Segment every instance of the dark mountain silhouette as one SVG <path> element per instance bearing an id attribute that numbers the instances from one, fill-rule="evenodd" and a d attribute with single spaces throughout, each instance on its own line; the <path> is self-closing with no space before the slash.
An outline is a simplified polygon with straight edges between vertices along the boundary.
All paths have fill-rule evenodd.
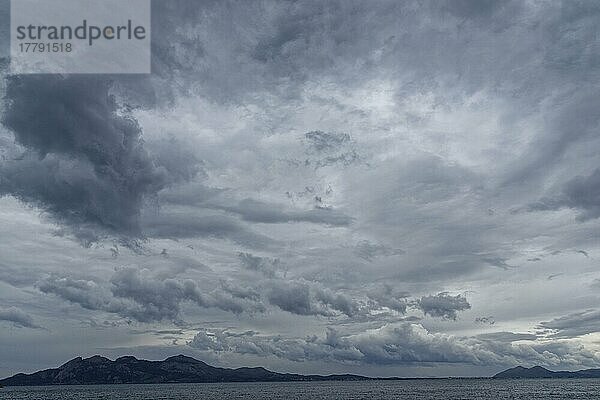
<path id="1" fill-rule="evenodd" d="M 245 367 L 234 369 L 214 367 L 193 358 L 181 355 L 170 357 L 162 361 L 153 361 L 141 360 L 131 356 L 122 357 L 112 361 L 104 357 L 98 355 L 85 359 L 78 357 L 57 368 L 44 370 L 30 374 L 20 373 L 0 381 L 0 385 L 9 386 L 64 385 L 112 384 L 135 383 L 139 384 L 160 383 L 250 382 L 305 381 L 325 381 L 329 380 L 342 381 L 368 380 L 373 378 L 354 375 L 330 375 L 326 376 L 316 375 L 283 374 L 270 371 L 260 367 L 254 368 Z"/>
<path id="2" fill-rule="evenodd" d="M 600 369 L 590 369 L 575 371 L 552 371 L 539 366 L 535 366 L 530 368 L 526 368 L 518 365 L 517 367 L 511 368 L 494 375 L 493 378 L 498 378 L 502 379 L 509 378 L 517 379 L 534 378 L 600 378 Z"/>
<path id="3" fill-rule="evenodd" d="M 120 384 L 185 383 L 244 382 L 278 382 L 301 381 L 351 381 L 381 379 L 420 379 L 418 378 L 373 378 L 351 374 L 335 375 L 304 375 L 273 372 L 261 367 L 244 367 L 235 369 L 214 367 L 193 358 L 181 355 L 170 357 L 162 361 L 151 361 L 138 359 L 132 356 L 124 356 L 113 361 L 97 355 L 86 359 L 78 357 L 71 360 L 57 368 L 49 369 L 29 374 L 20 373 L 8 378 L 0 380 L 0 386 L 82 385 L 95 384 Z M 501 372 L 492 377 L 497 379 L 556 378 L 600 378 L 600 369 L 589 369 L 577 371 L 551 371 L 539 366 L 528 368 L 518 366 Z"/>

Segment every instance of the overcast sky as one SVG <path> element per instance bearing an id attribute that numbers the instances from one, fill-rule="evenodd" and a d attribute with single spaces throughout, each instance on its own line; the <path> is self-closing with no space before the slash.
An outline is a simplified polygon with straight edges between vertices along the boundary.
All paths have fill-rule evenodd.
<path id="1" fill-rule="evenodd" d="M 424 2 L 348 1 L 206 2 L 170 0 L 153 3 L 153 74 L 149 76 L 66 75 L 8 76 L 3 58 L 0 140 L 0 376 L 56 366 L 76 356 L 100 354 L 112 358 L 129 354 L 154 360 L 181 353 L 221 366 L 264 366 L 273 370 L 306 373 L 346 372 L 391 376 L 488 375 L 517 364 L 562 369 L 600 368 L 600 168 L 600 3 L 593 1 L 478 1 Z M 6 0 L 0 18 L 9 15 Z"/>

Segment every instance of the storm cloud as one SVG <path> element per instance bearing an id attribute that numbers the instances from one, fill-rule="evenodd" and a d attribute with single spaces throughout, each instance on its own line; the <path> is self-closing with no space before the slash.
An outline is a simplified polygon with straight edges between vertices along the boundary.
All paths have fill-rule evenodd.
<path id="1" fill-rule="evenodd" d="M 5 160 L 0 167 L 0 194 L 12 195 L 26 202 L 31 203 L 50 213 L 58 221 L 74 228 L 91 226 L 107 232 L 135 236 L 141 235 L 139 219 L 144 197 L 152 196 L 169 184 L 193 176 L 194 159 L 187 160 L 193 168 L 182 174 L 176 159 L 169 159 L 169 153 L 153 159 L 144 148 L 139 123 L 118 106 L 115 96 L 110 92 L 112 80 L 91 76 L 12 76 L 8 80 L 5 96 L 9 100 L 1 122 L 14 133 L 15 142 L 22 147 L 22 156 L 11 160 Z"/>

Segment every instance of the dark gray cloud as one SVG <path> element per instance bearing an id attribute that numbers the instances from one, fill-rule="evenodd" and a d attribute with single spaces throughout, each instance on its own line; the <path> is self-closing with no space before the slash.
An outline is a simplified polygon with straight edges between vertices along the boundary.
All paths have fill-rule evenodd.
<path id="1" fill-rule="evenodd" d="M 468 302 L 467 299 L 460 295 L 453 296 L 446 292 L 442 292 L 435 295 L 424 296 L 417 300 L 416 305 L 425 314 L 434 317 L 441 317 L 447 319 L 456 320 L 458 312 L 466 310 L 471 308 L 471 306 Z"/>
<path id="2" fill-rule="evenodd" d="M 282 268 L 280 260 L 266 257 L 259 257 L 254 255 L 250 253 L 239 253 L 238 255 L 243 265 L 250 270 L 259 272 L 263 274 L 268 277 L 272 278 L 276 277 Z"/>
<path id="3" fill-rule="evenodd" d="M 121 301 L 114 299 L 109 291 L 93 280 L 77 279 L 52 275 L 37 283 L 38 289 L 44 293 L 49 293 L 54 294 L 67 301 L 75 303 L 88 310 L 100 310 L 117 313 L 126 308 L 126 305 Z"/>
<path id="4" fill-rule="evenodd" d="M 283 310 L 298 315 L 344 316 L 351 318 L 362 318 L 367 317 L 371 311 L 382 311 L 382 306 L 403 314 L 407 310 L 409 294 L 403 292 L 399 292 L 388 285 L 383 286 L 383 290 L 373 290 L 366 296 L 355 297 L 338 290 L 330 289 L 316 281 L 308 281 L 302 278 L 288 276 L 288 268 L 278 259 L 256 256 L 249 253 L 238 253 L 242 264 L 248 270 L 257 272 L 269 280 L 258 283 L 257 290 L 266 293 L 266 302 Z"/>
<path id="5" fill-rule="evenodd" d="M 600 311 L 596 310 L 587 310 L 579 312 L 573 313 L 556 318 L 549 321 L 542 322 L 539 324 L 540 328 L 547 330 L 552 336 L 562 338 L 572 338 L 600 331 Z"/>
<path id="6" fill-rule="evenodd" d="M 39 329 L 42 327 L 40 325 L 36 324 L 32 316 L 26 313 L 18 308 L 14 307 L 10 307 L 6 308 L 0 308 L 0 321 L 5 321 L 9 322 L 18 327 Z"/>
<path id="7" fill-rule="evenodd" d="M 133 268 L 123 268 L 116 271 L 110 280 L 112 295 L 118 298 L 130 301 L 141 306 L 141 312 L 132 314 L 139 320 L 146 321 L 160 320 L 164 318 L 175 320 L 179 315 L 180 311 L 179 307 L 181 302 L 190 301 L 204 306 L 206 302 L 195 282 L 188 280 L 167 279 L 163 280 L 154 279 Z"/>
<path id="8" fill-rule="evenodd" d="M 530 204 L 529 210 L 534 211 L 538 211 L 557 210 L 563 208 L 569 208 L 579 212 L 578 219 L 583 221 L 600 217 L 600 169 L 596 169 L 590 176 L 578 176 L 566 183 L 562 189 L 562 193 L 554 197 L 547 197 L 542 199 L 537 202 Z"/>
<path id="9" fill-rule="evenodd" d="M 279 286 L 273 287 L 268 295 L 269 302 L 285 311 L 300 315 L 311 315 L 321 312 L 313 306 L 309 285 L 303 284 L 292 284 L 294 285 Z"/>
<path id="10" fill-rule="evenodd" d="M 215 215 L 199 216 L 181 213 L 170 213 L 162 212 L 157 215 L 148 215 L 143 222 L 143 230 L 148 236 L 158 238 L 172 238 L 170 239 L 201 237 L 208 237 L 228 239 L 238 244 L 252 248 L 267 248 L 277 242 L 264 235 L 254 232 L 235 219 L 227 216 Z"/>
<path id="11" fill-rule="evenodd" d="M 475 322 L 487 325 L 494 325 L 496 322 L 493 316 L 480 316 L 482 317 L 477 317 L 475 320 Z"/>
<path id="12" fill-rule="evenodd" d="M 409 294 L 405 292 L 396 290 L 392 285 L 387 284 L 382 287 L 372 291 L 369 293 L 369 297 L 375 301 L 379 305 L 390 309 L 398 312 L 402 314 L 406 313 L 407 308 L 409 301 Z"/>
<path id="13" fill-rule="evenodd" d="M 163 146 L 156 158 L 151 157 L 144 147 L 138 122 L 119 108 L 115 98 L 111 93 L 111 80 L 92 76 L 13 76 L 8 79 L 5 97 L 9 100 L 2 118 L 2 124 L 13 132 L 15 140 L 23 149 L 23 155 L 13 160 L 5 160 L 0 166 L 0 195 L 11 195 L 40 207 L 61 223 L 77 228 L 81 226 L 97 227 L 102 231 L 133 236 L 141 236 L 139 221 L 141 208 L 145 197 L 152 196 L 169 184 L 189 178 L 195 174 L 197 160 L 191 155 L 184 157 L 171 146 Z"/>
<path id="14" fill-rule="evenodd" d="M 58 274 L 53 274 L 39 280 L 35 285 L 43 293 L 53 295 L 92 311 L 100 311 L 147 323 L 163 321 L 186 322 L 181 308 L 185 304 L 191 304 L 201 308 L 212 308 L 237 314 L 252 314 L 277 309 L 299 316 L 320 316 L 345 321 L 376 320 L 384 315 L 405 314 L 409 305 L 417 304 L 420 309 L 431 305 L 429 300 L 411 301 L 408 294 L 386 285 L 382 290 L 374 290 L 366 295 L 328 287 L 316 281 L 309 281 L 301 277 L 287 276 L 287 268 L 277 259 L 256 256 L 249 253 L 239 253 L 238 257 L 242 263 L 245 283 L 236 275 L 226 278 L 212 273 L 201 281 L 179 278 L 179 274 L 197 271 L 197 266 L 188 265 L 191 261 L 168 256 L 169 263 L 173 263 L 178 267 L 154 271 L 146 268 L 120 267 L 107 279 L 85 278 L 73 278 Z M 426 310 L 430 315 L 450 318 L 465 307 L 461 297 L 446 297 L 443 293 L 432 298 L 441 297 L 446 302 Z M 209 268 L 201 266 L 200 272 L 207 273 Z M 247 275 L 248 270 L 256 275 Z"/>
<path id="15" fill-rule="evenodd" d="M 341 294 L 335 293 L 330 290 L 306 283 L 298 282 L 288 283 L 281 281 L 273 283 L 267 295 L 268 301 L 281 309 L 297 315 L 314 315 L 333 316 L 340 312 L 350 317 L 356 314 L 357 310 L 357 306 L 352 299 Z"/>
<path id="16" fill-rule="evenodd" d="M 153 275 L 147 270 L 128 267 L 116 270 L 109 282 L 97 282 L 93 280 L 76 279 L 54 275 L 40 281 L 36 284 L 40 291 L 56 295 L 65 300 L 77 304 L 86 309 L 101 311 L 136 320 L 140 322 L 153 322 L 167 320 L 178 322 L 183 322 L 181 318 L 181 305 L 185 302 L 189 302 L 205 308 L 215 307 L 225 311 L 236 313 L 247 311 L 262 311 L 262 306 L 251 299 L 247 299 L 231 290 L 223 291 L 218 288 L 202 292 L 197 283 L 190 279 L 167 278 Z"/>

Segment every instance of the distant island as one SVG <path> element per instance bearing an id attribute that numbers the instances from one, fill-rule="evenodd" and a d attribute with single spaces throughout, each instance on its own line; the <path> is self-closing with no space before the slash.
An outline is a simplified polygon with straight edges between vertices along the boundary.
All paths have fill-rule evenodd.
<path id="1" fill-rule="evenodd" d="M 30 374 L 19 373 L 11 377 L 0 380 L 0 386 L 84 385 L 105 384 L 146 384 L 169 383 L 206 383 L 229 382 L 281 382 L 304 381 L 360 381 L 381 379 L 385 380 L 428 379 L 433 378 L 376 378 L 350 374 L 330 375 L 307 375 L 273 372 L 261 367 L 223 368 L 212 366 L 188 356 L 181 355 L 170 357 L 161 361 L 150 361 L 128 356 L 120 357 L 113 361 L 107 358 L 97 355 L 89 358 L 76 357 L 57 368 L 43 370 Z M 501 372 L 490 378 L 475 378 L 479 379 L 524 379 L 547 378 L 600 378 L 600 369 L 589 369 L 577 371 L 551 371 L 540 366 L 528 368 L 518 366 Z"/>
<path id="2" fill-rule="evenodd" d="M 530 368 L 526 368 L 518 365 L 517 367 L 511 368 L 494 375 L 493 378 L 500 379 L 521 379 L 544 378 L 600 378 L 600 369 L 588 369 L 576 371 L 552 371 L 539 366 L 535 366 Z"/>
<path id="3" fill-rule="evenodd" d="M 193 358 L 181 355 L 170 357 L 162 361 L 151 361 L 138 359 L 132 356 L 121 357 L 113 361 L 97 355 L 86 359 L 78 357 L 64 364 L 57 368 L 44 370 L 30 374 L 19 373 L 11 377 L 0 380 L 0 386 L 29 386 L 62 385 L 121 384 L 186 383 L 245 382 L 279 382 L 302 381 L 346 381 L 369 380 L 374 378 L 348 374 L 340 375 L 306 375 L 282 373 L 276 373 L 260 367 L 252 368 L 244 367 L 235 369 L 214 367 Z"/>

